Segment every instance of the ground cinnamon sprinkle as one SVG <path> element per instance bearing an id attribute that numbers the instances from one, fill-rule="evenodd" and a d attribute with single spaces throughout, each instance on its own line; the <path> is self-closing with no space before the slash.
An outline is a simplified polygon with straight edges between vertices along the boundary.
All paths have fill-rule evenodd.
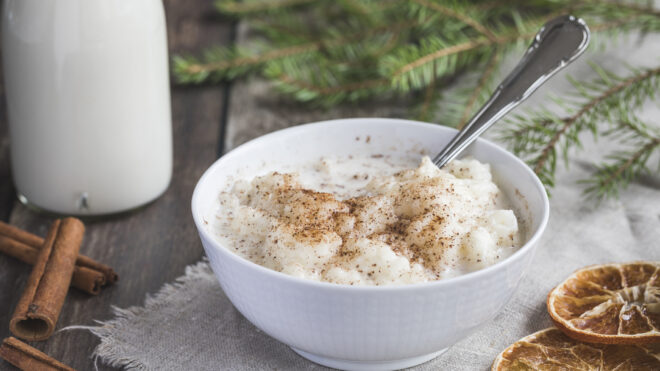
<path id="1" fill-rule="evenodd" d="M 309 189 L 301 184 L 297 175 L 276 172 L 236 185 L 232 191 L 221 193 L 221 209 L 229 212 L 219 213 L 222 237 L 245 241 L 244 256 L 266 256 L 259 264 L 293 275 L 332 282 L 352 284 L 376 284 L 421 282 L 459 274 L 491 264 L 514 250 L 518 242 L 518 230 L 515 216 L 512 211 L 499 209 L 501 194 L 491 178 L 489 167 L 474 160 L 456 161 L 447 171 L 437 169 L 427 157 L 417 169 L 402 170 L 391 176 L 382 176 L 376 162 L 386 161 L 378 154 L 365 157 L 351 156 L 347 161 L 371 161 L 357 172 L 345 171 L 345 181 L 367 182 L 361 195 L 344 198 L 332 193 Z M 337 181 L 324 179 L 319 183 L 336 190 Z M 332 160 L 324 159 L 320 161 L 322 167 L 332 166 Z M 329 173 L 336 177 L 338 172 L 331 169 Z M 257 254 L 262 249 L 266 254 Z"/>

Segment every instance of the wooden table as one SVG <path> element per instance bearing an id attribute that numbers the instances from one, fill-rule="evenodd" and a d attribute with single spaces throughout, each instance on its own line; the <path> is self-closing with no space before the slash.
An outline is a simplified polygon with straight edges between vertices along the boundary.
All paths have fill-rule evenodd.
<path id="1" fill-rule="evenodd" d="M 186 266 L 202 259 L 203 250 L 191 217 L 190 202 L 194 185 L 203 172 L 223 151 L 230 90 L 228 86 L 207 86 L 183 87 L 172 84 L 172 113 L 174 144 L 174 165 L 172 181 L 166 193 L 157 200 L 138 211 L 125 215 L 87 222 L 87 230 L 81 252 L 113 267 L 120 274 L 120 281 L 96 297 L 82 293 L 74 289 L 70 291 L 59 318 L 57 328 L 73 325 L 93 325 L 94 321 L 113 318 L 111 306 L 123 307 L 142 305 L 147 293 L 154 293 L 164 284 L 183 274 Z M 204 46 L 228 43 L 232 38 L 235 28 L 231 20 L 224 19 L 214 11 L 210 0 L 164 0 L 168 28 L 169 54 L 190 51 L 198 51 Z M 36 234 L 44 236 L 53 217 L 38 214 L 22 205 L 16 198 L 12 183 L 10 170 L 5 98 L 2 91 L 0 114 L 0 218 Z M 99 341 L 88 331 L 76 330 L 57 333 L 46 341 L 30 343 L 35 347 L 78 370 L 94 370 L 93 360 L 89 357 Z M 9 321 L 30 271 L 30 266 L 5 256 L 0 256 L 0 340 L 10 335 L 8 327 Z M 16 369 L 0 360 L 0 370 Z M 100 369 L 113 369 L 104 366 Z"/>

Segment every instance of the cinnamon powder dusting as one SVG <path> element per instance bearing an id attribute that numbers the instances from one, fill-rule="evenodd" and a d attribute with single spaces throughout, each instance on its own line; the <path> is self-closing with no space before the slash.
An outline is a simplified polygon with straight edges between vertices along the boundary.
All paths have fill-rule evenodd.
<path id="1" fill-rule="evenodd" d="M 373 285 L 424 282 L 453 276 L 490 265 L 514 251 L 519 242 L 517 221 L 513 211 L 499 208 L 507 205 L 496 184 L 492 182 L 489 166 L 474 160 L 456 160 L 441 171 L 426 156 L 418 168 L 404 169 L 392 175 L 382 175 L 376 165 L 370 174 L 368 166 L 363 166 L 360 173 L 334 172 L 335 179 L 324 179 L 316 184 L 316 189 L 303 184 L 298 174 L 275 172 L 233 185 L 232 189 L 221 193 L 217 229 L 220 235 L 235 247 L 236 252 L 257 263 L 288 274 L 318 280 L 355 285 Z M 343 189 L 336 186 L 326 186 L 334 180 L 338 183 L 354 181 L 366 182 L 358 194 L 347 197 L 318 188 Z M 360 161 L 368 163 L 383 161 L 381 154 L 369 156 L 351 156 L 347 161 Z M 324 166 L 332 166 L 330 159 L 322 159 Z"/>

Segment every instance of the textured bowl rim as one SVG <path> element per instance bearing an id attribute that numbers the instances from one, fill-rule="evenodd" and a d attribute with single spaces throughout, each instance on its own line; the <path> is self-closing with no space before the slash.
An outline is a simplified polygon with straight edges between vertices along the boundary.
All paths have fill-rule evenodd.
<path id="1" fill-rule="evenodd" d="M 318 127 L 334 126 L 359 121 L 372 121 L 376 120 L 398 125 L 432 126 L 441 130 L 456 131 L 454 129 L 431 123 L 410 120 L 372 117 L 327 120 L 293 126 L 263 135 L 242 144 L 219 158 L 205 171 L 196 184 L 192 195 L 191 208 L 193 219 L 200 235 L 211 243 L 212 247 L 222 252 L 228 259 L 249 269 L 254 269 L 276 280 L 282 280 L 292 284 L 321 288 L 327 290 L 371 291 L 384 292 L 418 289 L 430 289 L 454 284 L 473 279 L 477 280 L 496 270 L 503 269 L 533 250 L 548 224 L 550 210 L 548 197 L 544 186 L 532 169 L 519 158 L 503 148 L 488 140 L 481 138 L 476 139 L 479 143 L 501 152 L 515 165 L 523 168 L 531 177 L 537 191 L 541 196 L 543 204 L 543 213 L 541 222 L 527 242 L 511 255 L 503 260 L 484 268 L 454 277 L 427 282 L 374 286 L 341 284 L 312 280 L 293 276 L 267 268 L 242 257 L 220 244 L 205 227 L 197 206 L 203 200 L 199 200 L 202 186 L 216 169 L 232 159 L 233 154 L 248 150 L 281 135 L 304 130 L 309 130 L 311 126 Z"/>

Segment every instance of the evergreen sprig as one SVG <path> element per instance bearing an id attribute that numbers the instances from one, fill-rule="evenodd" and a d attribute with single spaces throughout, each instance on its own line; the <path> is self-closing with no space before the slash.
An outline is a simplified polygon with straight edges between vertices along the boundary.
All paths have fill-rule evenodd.
<path id="1" fill-rule="evenodd" d="M 650 171 L 648 163 L 652 154 L 660 148 L 660 133 L 654 132 L 650 129 L 635 116 L 619 123 L 615 129 L 606 135 L 616 134 L 621 141 L 621 136 L 628 139 L 627 148 L 619 150 L 606 156 L 606 161 L 599 166 L 591 178 L 583 180 L 582 183 L 586 185 L 585 192 L 588 196 L 598 199 L 618 197 L 620 190 L 626 188 L 632 180 Z"/>
<path id="2" fill-rule="evenodd" d="M 584 18 L 597 38 L 610 39 L 630 31 L 660 32 L 660 12 L 643 0 L 515 0 L 511 1 L 481 0 L 215 0 L 216 9 L 224 15 L 240 20 L 250 30 L 248 39 L 230 47 L 214 47 L 195 55 L 181 55 L 173 57 L 173 71 L 178 82 L 190 84 L 229 81 L 252 75 L 268 79 L 276 90 L 297 101 L 328 107 L 340 104 L 396 97 L 412 98 L 411 117 L 457 127 L 463 126 L 487 98 L 500 77 L 500 64 L 511 51 L 526 46 L 542 24 L 556 16 L 569 13 Z M 606 135 L 602 128 L 605 122 L 618 122 L 622 130 L 633 130 L 623 123 L 638 122 L 633 111 L 657 92 L 657 74 L 650 70 L 631 70 L 631 76 L 622 77 L 594 67 L 601 77 L 595 81 L 572 81 L 581 105 L 573 105 L 566 99 L 556 101 L 568 110 L 562 118 L 546 109 L 515 117 L 505 134 L 514 150 L 526 159 L 549 187 L 554 184 L 558 158 L 566 159 L 570 150 L 580 146 L 579 135 L 586 130 Z M 648 160 L 647 153 L 657 150 L 651 137 L 615 154 L 599 168 L 593 182 L 587 184 L 590 194 L 611 196 L 644 168 Z"/>
<path id="3" fill-rule="evenodd" d="M 616 138 L 621 144 L 632 144 L 632 149 L 609 155 L 610 164 L 603 164 L 592 179 L 585 182 L 590 186 L 585 190 L 589 195 L 601 197 L 616 196 L 616 190 L 626 185 L 631 178 L 640 174 L 644 169 L 651 153 L 657 148 L 660 136 L 637 118 L 633 112 L 646 102 L 654 99 L 660 87 L 660 67 L 649 69 L 640 69 L 630 68 L 629 76 L 620 76 L 592 64 L 599 77 L 595 80 L 587 82 L 571 79 L 575 92 L 563 98 L 555 98 L 555 103 L 565 110 L 565 115 L 558 115 L 544 106 L 535 111 L 516 115 L 509 121 L 509 126 L 502 132 L 501 139 L 509 143 L 516 154 L 525 159 L 548 187 L 554 186 L 558 159 L 562 158 L 567 162 L 571 149 L 581 149 L 581 133 L 590 132 L 596 137 L 600 134 Z"/>

